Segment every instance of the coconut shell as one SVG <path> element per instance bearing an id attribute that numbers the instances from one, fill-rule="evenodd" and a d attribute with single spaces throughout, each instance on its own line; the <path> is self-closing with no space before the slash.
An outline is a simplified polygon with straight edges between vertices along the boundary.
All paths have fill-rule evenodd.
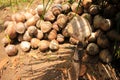
<path id="1" fill-rule="evenodd" d="M 9 44 L 9 45 L 5 47 L 5 52 L 6 52 L 8 56 L 13 56 L 17 55 L 18 51 L 18 50 L 15 45 Z"/>
<path id="2" fill-rule="evenodd" d="M 52 40 L 49 45 L 49 48 L 52 50 L 58 50 L 59 48 L 59 44 L 57 40 Z"/>
<path id="3" fill-rule="evenodd" d="M 112 56 L 109 50 L 108 49 L 104 49 L 99 53 L 99 57 L 102 62 L 106 63 L 110 63 L 112 60 Z"/>
<path id="4" fill-rule="evenodd" d="M 20 44 L 20 49 L 21 47 L 22 51 L 26 51 L 25 52 L 30 50 L 31 46 L 30 42 L 26 41 L 22 41 Z"/>
<path id="5" fill-rule="evenodd" d="M 40 40 L 36 38 L 32 38 L 30 44 L 31 42 L 31 47 L 34 49 L 39 47 L 39 44 Z"/>
<path id="6" fill-rule="evenodd" d="M 39 44 L 39 50 L 42 51 L 46 51 L 49 47 L 49 41 L 45 40 L 41 40 Z"/>
<path id="7" fill-rule="evenodd" d="M 99 11 L 98 5 L 91 5 L 89 8 L 89 13 L 93 15 L 97 14 Z"/>
<path id="8" fill-rule="evenodd" d="M 44 36 L 43 32 L 41 30 L 37 29 L 37 33 L 36 37 L 39 39 L 42 39 Z"/>
<path id="9" fill-rule="evenodd" d="M 64 41 L 64 36 L 62 34 L 58 34 L 57 36 L 57 40 L 59 43 L 63 43 Z"/>
<path id="10" fill-rule="evenodd" d="M 51 40 L 58 38 L 57 37 L 57 31 L 55 30 L 51 30 L 48 36 L 48 39 Z"/>
<path id="11" fill-rule="evenodd" d="M 7 27 L 5 31 L 5 34 L 11 39 L 13 39 L 17 36 L 15 28 L 16 23 L 14 22 L 10 22 Z"/>
<path id="12" fill-rule="evenodd" d="M 91 44 L 88 44 L 87 49 L 86 49 L 88 54 L 91 55 L 95 55 L 99 53 L 99 46 L 98 48 L 97 44 L 93 43 L 89 43 Z"/>
<path id="13" fill-rule="evenodd" d="M 22 34 L 24 33 L 26 29 L 24 23 L 20 22 L 17 23 L 15 28 L 17 33 Z"/>
<path id="14" fill-rule="evenodd" d="M 49 32 L 51 30 L 52 26 L 51 22 L 47 21 L 43 21 L 42 23 L 41 21 L 41 26 L 40 27 L 42 32 L 45 33 Z"/>
<path id="15" fill-rule="evenodd" d="M 67 16 L 63 14 L 59 14 L 57 18 L 57 23 L 60 28 L 64 28 L 66 25 L 68 20 Z"/>
<path id="16" fill-rule="evenodd" d="M 30 28 L 29 26 L 27 30 L 30 36 L 36 36 L 37 34 L 37 28 L 34 26 L 30 26 Z"/>
<path id="17" fill-rule="evenodd" d="M 23 36 L 23 40 L 25 41 L 29 41 L 33 38 L 29 35 L 28 31 L 26 31 Z"/>
<path id="18" fill-rule="evenodd" d="M 104 31 L 108 31 L 109 30 L 111 26 L 111 22 L 110 19 L 103 19 L 101 22 L 100 29 L 102 29 Z"/>

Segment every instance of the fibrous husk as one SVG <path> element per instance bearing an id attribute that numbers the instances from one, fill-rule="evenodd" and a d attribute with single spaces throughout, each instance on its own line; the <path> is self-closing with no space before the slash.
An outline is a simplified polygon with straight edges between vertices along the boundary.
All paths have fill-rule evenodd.
<path id="1" fill-rule="evenodd" d="M 17 55 L 18 51 L 18 50 L 15 45 L 10 44 L 5 47 L 5 52 L 6 52 L 8 56 L 13 56 Z"/>

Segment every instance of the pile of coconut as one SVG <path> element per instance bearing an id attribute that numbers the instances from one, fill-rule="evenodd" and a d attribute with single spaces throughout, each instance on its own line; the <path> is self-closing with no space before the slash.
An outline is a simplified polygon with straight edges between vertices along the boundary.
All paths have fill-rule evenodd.
<path id="1" fill-rule="evenodd" d="M 37 9 L 30 10 L 23 12 L 16 13 L 12 15 L 10 20 L 5 21 L 4 25 L 5 29 L 5 35 L 2 42 L 4 43 L 6 54 L 7 52 L 8 56 L 13 56 L 17 55 L 18 51 L 16 44 L 18 44 L 22 50 L 22 51 L 27 52 L 31 50 L 31 48 L 34 49 L 38 49 L 43 52 L 49 50 L 53 51 L 57 51 L 59 48 L 59 44 L 70 43 L 76 45 L 80 42 L 84 43 L 84 48 L 88 54 L 93 56 L 95 55 L 99 55 L 99 57 L 102 61 L 107 63 L 111 62 L 112 58 L 112 54 L 110 50 L 111 44 L 114 40 L 120 40 L 120 36 L 116 31 L 112 29 L 112 23 L 111 19 L 106 18 L 102 17 L 100 12 L 101 10 L 101 6 L 97 4 L 93 4 L 93 0 L 83 0 L 80 4 L 80 6 L 78 1 L 74 1 L 73 3 L 69 3 L 68 1 L 60 0 L 53 0 L 55 1 L 51 4 L 47 4 L 51 6 L 48 8 L 45 8 L 42 3 L 35 8 Z M 112 5 L 104 5 L 105 9 L 106 9 L 112 6 L 113 7 Z"/>

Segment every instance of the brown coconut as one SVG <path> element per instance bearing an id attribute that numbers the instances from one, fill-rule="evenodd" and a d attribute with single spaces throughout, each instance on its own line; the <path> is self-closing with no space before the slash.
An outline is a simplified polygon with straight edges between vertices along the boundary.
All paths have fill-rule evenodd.
<path id="1" fill-rule="evenodd" d="M 38 5 L 36 9 L 36 10 L 38 14 L 38 15 L 42 15 L 44 10 L 44 8 L 42 4 L 40 5 Z"/>
<path id="2" fill-rule="evenodd" d="M 55 19 L 55 17 L 53 13 L 51 12 L 53 11 L 50 11 L 46 12 L 44 16 L 44 20 L 53 22 Z"/>
<path id="3" fill-rule="evenodd" d="M 32 48 L 34 49 L 39 47 L 39 44 L 40 40 L 36 38 L 32 38 L 30 42 Z"/>
<path id="4" fill-rule="evenodd" d="M 59 44 L 57 40 L 52 40 L 49 45 L 49 48 L 52 50 L 58 50 L 59 48 Z"/>
<path id="5" fill-rule="evenodd" d="M 99 56 L 100 60 L 106 63 L 110 63 L 112 60 L 112 56 L 109 50 L 107 49 L 103 49 L 99 54 Z"/>
<path id="6" fill-rule="evenodd" d="M 36 15 L 32 17 L 25 22 L 25 27 L 28 28 L 30 26 L 34 26 L 39 19 L 40 19 L 38 15 Z"/>
<path id="7" fill-rule="evenodd" d="M 23 13 L 16 13 L 14 17 L 16 22 L 24 22 L 25 21 L 25 17 Z"/>
<path id="8" fill-rule="evenodd" d="M 39 50 L 41 51 L 45 51 L 49 48 L 49 44 L 50 42 L 46 40 L 41 40 L 39 44 Z"/>
<path id="9" fill-rule="evenodd" d="M 54 4 L 51 9 L 52 13 L 56 16 L 60 14 L 62 11 L 62 5 L 60 4 Z"/>
<path id="10" fill-rule="evenodd" d="M 57 37 L 57 39 L 56 39 L 59 43 L 63 43 L 64 41 L 64 36 L 62 34 L 58 34 Z"/>
<path id="11" fill-rule="evenodd" d="M 52 28 L 57 31 L 59 31 L 60 30 L 58 25 L 56 20 L 53 24 Z"/>
<path id="12" fill-rule="evenodd" d="M 20 22 L 17 23 L 15 28 L 17 33 L 22 34 L 24 33 L 26 29 L 24 23 Z"/>
<path id="13" fill-rule="evenodd" d="M 23 40 L 25 41 L 29 41 L 33 38 L 29 35 L 28 31 L 26 31 L 23 36 Z"/>
<path id="14" fill-rule="evenodd" d="M 37 33 L 36 38 L 41 39 L 45 36 L 44 35 L 42 31 L 38 29 L 37 28 Z"/>
<path id="15" fill-rule="evenodd" d="M 48 36 L 48 39 L 51 40 L 58 38 L 57 37 L 57 31 L 53 29 L 54 30 L 51 30 Z"/>
<path id="16" fill-rule="evenodd" d="M 37 28 L 34 26 L 30 26 L 30 28 L 29 26 L 27 30 L 30 36 L 36 36 L 37 34 Z"/>
<path id="17" fill-rule="evenodd" d="M 106 35 L 103 34 L 101 35 L 97 38 L 97 43 L 100 47 L 105 48 L 109 47 L 110 42 L 109 41 Z"/>
<path id="18" fill-rule="evenodd" d="M 13 39 L 17 36 L 15 28 L 16 23 L 14 22 L 10 22 L 7 27 L 5 31 L 6 36 L 7 36 L 11 39 Z"/>
<path id="19" fill-rule="evenodd" d="M 77 3 L 79 2 L 74 2 L 71 6 L 72 11 L 78 14 L 81 14 L 83 11 L 83 7 L 82 6 Z M 79 5 L 79 6 L 78 7 L 78 5 Z"/>
<path id="20" fill-rule="evenodd" d="M 98 48 L 97 44 L 93 43 L 89 43 L 86 49 L 88 54 L 91 55 L 95 55 L 99 53 L 99 46 Z"/>
<path id="21" fill-rule="evenodd" d="M 22 51 L 26 51 L 25 52 L 30 50 L 31 46 L 30 42 L 26 41 L 22 41 L 20 44 L 20 49 L 21 47 Z"/>
<path id="22" fill-rule="evenodd" d="M 10 44 L 5 47 L 5 52 L 6 52 L 8 56 L 13 56 L 17 55 L 18 51 L 18 50 L 15 45 Z"/>
<path id="23" fill-rule="evenodd" d="M 66 25 L 68 20 L 67 16 L 63 14 L 59 14 L 57 18 L 57 23 L 60 28 L 64 28 Z"/>
<path id="24" fill-rule="evenodd" d="M 52 26 L 51 22 L 47 21 L 42 21 L 40 27 L 42 32 L 45 33 L 49 32 L 51 30 Z"/>

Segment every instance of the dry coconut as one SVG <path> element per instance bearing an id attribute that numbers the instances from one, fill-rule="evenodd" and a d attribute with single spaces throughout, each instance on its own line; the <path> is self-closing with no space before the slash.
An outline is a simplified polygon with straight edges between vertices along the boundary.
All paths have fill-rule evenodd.
<path id="1" fill-rule="evenodd" d="M 21 47 L 22 51 L 26 51 L 25 52 L 30 50 L 31 46 L 30 42 L 26 41 L 22 41 L 20 44 L 20 49 Z"/>
<path id="2" fill-rule="evenodd" d="M 36 38 L 32 38 L 30 44 L 31 42 L 31 47 L 34 49 L 39 47 L 39 44 L 40 40 Z"/>
<path id="3" fill-rule="evenodd" d="M 41 40 L 39 43 L 39 50 L 42 51 L 46 51 L 49 47 L 49 41 L 45 40 Z"/>
<path id="4" fill-rule="evenodd" d="M 48 39 L 51 40 L 58 38 L 57 37 L 57 31 L 55 30 L 51 30 L 49 34 L 48 35 Z"/>
<path id="5" fill-rule="evenodd" d="M 17 55 L 18 51 L 18 50 L 15 45 L 10 44 L 5 47 L 5 52 L 6 52 L 8 56 L 13 56 Z"/>
<path id="6" fill-rule="evenodd" d="M 24 23 L 20 22 L 18 23 L 17 23 L 15 28 L 17 33 L 22 34 L 24 33 L 26 29 L 24 25 Z"/>
<path id="7" fill-rule="evenodd" d="M 59 44 L 57 40 L 52 40 L 49 45 L 49 48 L 52 50 L 58 50 L 59 48 Z"/>

